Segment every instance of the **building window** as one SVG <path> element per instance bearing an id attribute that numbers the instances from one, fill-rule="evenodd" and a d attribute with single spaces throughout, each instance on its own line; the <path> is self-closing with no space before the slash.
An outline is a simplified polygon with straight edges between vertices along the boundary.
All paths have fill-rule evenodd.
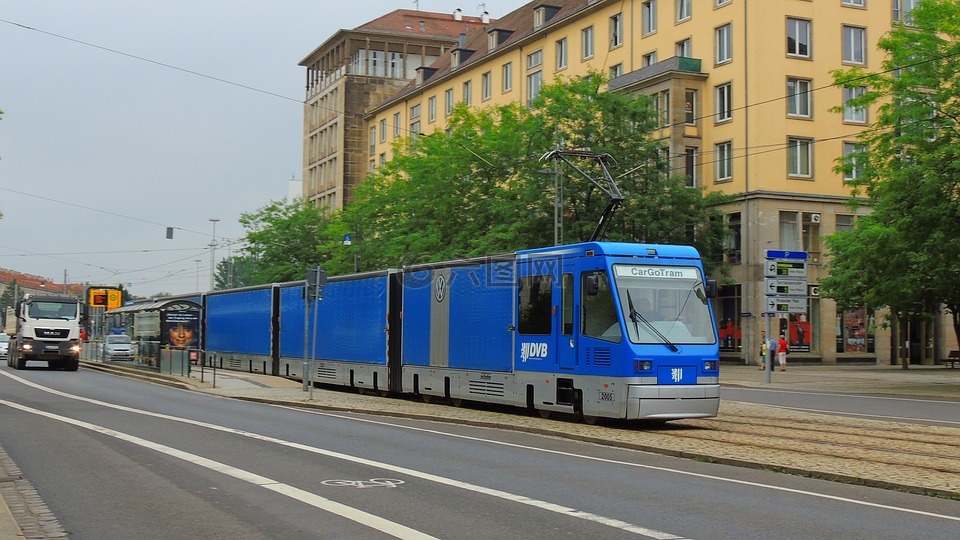
<path id="1" fill-rule="evenodd" d="M 642 56 L 643 67 L 645 67 L 656 64 L 658 62 L 657 55 L 657 51 L 652 51 L 654 52 L 647 53 Z"/>
<path id="2" fill-rule="evenodd" d="M 842 29 L 843 46 L 842 57 L 843 62 L 854 64 L 865 64 L 865 36 L 866 30 L 863 28 L 844 25 Z"/>
<path id="3" fill-rule="evenodd" d="M 716 6 L 719 7 L 730 3 L 733 0 L 716 0 Z"/>
<path id="4" fill-rule="evenodd" d="M 658 127 L 668 127 L 671 123 L 670 90 L 665 90 L 658 93 L 655 102 L 655 109 L 657 113 L 658 123 Z"/>
<path id="5" fill-rule="evenodd" d="M 463 103 L 468 106 L 472 106 L 472 81 L 468 80 L 463 83 L 462 87 L 462 91 Z"/>
<path id="6" fill-rule="evenodd" d="M 715 60 L 717 64 L 728 62 L 732 60 L 732 29 L 730 24 L 727 24 L 715 29 L 715 45 L 716 49 Z"/>
<path id="7" fill-rule="evenodd" d="M 502 92 L 508 92 L 512 90 L 512 62 L 508 62 L 502 66 Z"/>
<path id="8" fill-rule="evenodd" d="M 803 58 L 810 58 L 811 49 L 810 46 L 810 21 L 801 19 L 791 18 L 787 18 L 787 56 Z"/>
<path id="9" fill-rule="evenodd" d="M 482 100 L 487 100 L 491 98 L 492 92 L 492 73 L 488 71 L 481 75 L 481 88 Z"/>
<path id="10" fill-rule="evenodd" d="M 676 18 L 677 22 L 685 21 L 691 17 L 692 4 L 692 0 L 676 0 Z"/>
<path id="11" fill-rule="evenodd" d="M 592 58 L 594 55 L 594 45 L 593 26 L 585 28 L 581 31 L 581 55 L 582 59 Z"/>
<path id="12" fill-rule="evenodd" d="M 841 0 L 841 4 L 845 6 L 861 7 L 865 7 L 865 0 Z M 897 0 L 894 0 L 895 5 Z"/>
<path id="13" fill-rule="evenodd" d="M 911 26 L 913 25 L 913 19 L 912 12 L 920 0 L 893 0 L 893 20 L 896 22 Z"/>
<path id="14" fill-rule="evenodd" d="M 559 70 L 565 69 L 567 66 L 567 39 L 563 38 L 556 42 L 556 69 Z"/>
<path id="15" fill-rule="evenodd" d="M 695 147 L 686 147 L 685 152 L 684 173 L 687 178 L 686 185 L 689 187 L 695 187 L 698 185 L 697 170 L 697 163 L 698 149 Z"/>
<path id="16" fill-rule="evenodd" d="M 542 84 L 542 71 L 537 71 L 527 75 L 527 83 L 528 87 L 527 94 L 527 102 L 528 106 L 531 106 L 533 102 L 539 95 Z"/>
<path id="17" fill-rule="evenodd" d="M 681 57 L 692 57 L 692 42 L 690 38 L 682 40 L 676 43 L 676 56 Z"/>
<path id="18" fill-rule="evenodd" d="M 835 217 L 836 224 L 835 228 L 835 232 L 839 233 L 842 232 L 848 232 L 853 231 L 855 222 L 854 215 L 838 214 Z"/>
<path id="19" fill-rule="evenodd" d="M 684 104 L 685 120 L 685 124 L 695 124 L 697 119 L 696 112 L 696 105 L 697 91 L 692 89 L 687 89 L 685 92 L 685 100 Z"/>
<path id="20" fill-rule="evenodd" d="M 857 180 L 863 176 L 863 166 L 857 158 L 856 154 L 859 154 L 861 150 L 858 144 L 851 142 L 843 142 L 843 148 L 844 168 L 843 177 L 844 181 L 849 182 Z"/>
<path id="21" fill-rule="evenodd" d="M 371 127 L 369 131 L 369 153 L 374 154 L 376 150 L 376 127 Z"/>
<path id="22" fill-rule="evenodd" d="M 741 262 L 742 248 L 742 221 L 740 212 L 734 212 L 726 215 L 726 232 L 724 238 L 724 262 L 731 264 L 738 264 Z"/>
<path id="23" fill-rule="evenodd" d="M 431 96 L 428 100 L 428 122 L 434 122 L 436 119 L 437 106 L 436 105 L 437 101 L 436 96 Z"/>
<path id="24" fill-rule="evenodd" d="M 780 243 L 779 247 L 781 250 L 794 251 L 800 251 L 800 239 L 798 217 L 798 212 L 792 211 L 779 211 L 779 239 Z"/>
<path id="25" fill-rule="evenodd" d="M 622 75 L 623 73 L 623 63 L 619 63 L 609 68 L 609 76 L 611 80 Z"/>
<path id="26" fill-rule="evenodd" d="M 789 116 L 808 118 L 811 116 L 811 80 L 788 78 L 787 85 L 787 112 Z"/>
<path id="27" fill-rule="evenodd" d="M 818 260 L 821 252 L 820 233 L 820 224 L 821 214 L 805 212 L 802 215 L 802 242 L 804 251 L 808 252 L 810 260 Z"/>
<path id="28" fill-rule="evenodd" d="M 421 133 L 421 123 L 420 120 L 410 123 L 410 131 L 411 131 L 410 135 L 411 139 L 416 139 Z"/>
<path id="29" fill-rule="evenodd" d="M 715 105 L 716 109 L 715 120 L 718 123 L 728 121 L 732 119 L 732 83 L 727 83 L 715 87 Z"/>
<path id="30" fill-rule="evenodd" d="M 386 118 L 382 118 L 379 123 L 380 129 L 380 142 L 386 142 L 387 126 L 387 122 Z"/>
<path id="31" fill-rule="evenodd" d="M 372 160 L 369 160 L 369 172 L 371 173 L 375 172 L 376 168 L 376 162 L 374 159 L 370 159 Z"/>
<path id="32" fill-rule="evenodd" d="M 866 112 L 866 108 L 848 105 L 849 101 L 863 96 L 866 92 L 866 86 L 861 86 L 856 87 L 846 86 L 843 89 L 843 100 L 844 104 L 843 115 L 844 122 L 861 123 L 867 123 Z"/>
<path id="33" fill-rule="evenodd" d="M 416 119 L 420 117 L 421 113 L 421 108 L 420 104 L 417 104 L 410 107 L 410 118 L 412 119 Z"/>
<path id="34" fill-rule="evenodd" d="M 804 138 L 790 137 L 788 140 L 788 175 L 792 177 L 810 178 L 812 175 L 812 140 Z"/>
<path id="35" fill-rule="evenodd" d="M 386 165 L 386 154 L 384 153 L 380 153 L 378 159 L 379 167 L 382 167 L 381 168 Z"/>
<path id="36" fill-rule="evenodd" d="M 542 50 L 537 50 L 527 55 L 527 69 L 529 70 L 539 68 L 542 64 Z"/>
<path id="37" fill-rule="evenodd" d="M 534 28 L 538 28 L 544 25 L 546 21 L 546 9 L 543 7 L 539 7 L 534 10 Z"/>
<path id="38" fill-rule="evenodd" d="M 452 114 L 454 107 L 454 92 L 452 88 L 445 91 L 445 115 L 448 116 Z"/>
<path id="39" fill-rule="evenodd" d="M 621 13 L 618 13 L 610 18 L 610 49 L 623 45 L 623 18 Z"/>
<path id="40" fill-rule="evenodd" d="M 393 136 L 397 138 L 400 134 L 400 112 L 394 113 L 393 118 Z"/>
<path id="41" fill-rule="evenodd" d="M 644 35 L 656 32 L 657 28 L 657 11 L 656 0 L 647 0 L 642 3 L 641 13 L 642 19 L 642 32 Z"/>
<path id="42" fill-rule="evenodd" d="M 733 167 L 732 156 L 732 142 L 726 141 L 715 145 L 716 181 L 721 182 L 732 180 L 732 171 Z"/>

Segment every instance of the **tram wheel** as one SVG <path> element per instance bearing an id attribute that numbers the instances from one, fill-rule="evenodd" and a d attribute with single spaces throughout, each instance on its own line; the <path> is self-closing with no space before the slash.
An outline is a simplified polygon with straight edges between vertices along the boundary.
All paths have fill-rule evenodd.
<path id="1" fill-rule="evenodd" d="M 425 394 L 420 394 L 420 396 L 423 402 L 428 404 L 432 402 L 433 398 L 433 396 Z"/>
<path id="2" fill-rule="evenodd" d="M 581 414 L 580 417 L 583 422 L 588 425 L 595 425 L 599 422 L 599 417 L 590 415 L 585 415 Z"/>
<path id="3" fill-rule="evenodd" d="M 542 409 L 538 409 L 538 413 L 541 418 L 546 419 L 550 419 L 552 415 L 552 411 Z"/>
<path id="4" fill-rule="evenodd" d="M 462 407 L 464 401 L 460 398 L 450 398 L 450 404 L 454 407 L 458 408 Z"/>

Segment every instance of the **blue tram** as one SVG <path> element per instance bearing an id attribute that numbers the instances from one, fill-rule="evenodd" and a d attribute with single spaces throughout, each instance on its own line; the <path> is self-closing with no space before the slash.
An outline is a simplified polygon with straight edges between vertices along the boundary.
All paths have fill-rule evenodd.
<path id="1" fill-rule="evenodd" d="M 699 255 L 693 247 L 596 242 L 521 251 L 507 255 L 413 266 L 396 270 L 332 277 L 324 287 L 322 301 L 307 303 L 303 281 L 205 294 L 205 362 L 221 367 L 302 379 L 309 364 L 313 381 L 384 392 L 417 394 L 424 399 L 445 398 L 456 404 L 463 400 L 498 403 L 535 410 L 545 417 L 555 412 L 576 414 L 589 422 L 599 418 L 664 420 L 716 416 L 719 405 L 719 344 L 709 300 L 716 288 L 705 279 Z"/>

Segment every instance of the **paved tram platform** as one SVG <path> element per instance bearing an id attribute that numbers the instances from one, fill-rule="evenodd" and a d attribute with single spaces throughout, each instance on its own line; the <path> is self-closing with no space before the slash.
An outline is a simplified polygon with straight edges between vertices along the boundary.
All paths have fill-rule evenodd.
<path id="1" fill-rule="evenodd" d="M 95 369 L 152 382 L 225 397 L 274 404 L 312 407 L 332 411 L 348 411 L 417 418 L 529 431 L 604 443 L 603 427 L 553 420 L 487 408 L 455 407 L 436 403 L 428 404 L 411 398 L 385 398 L 380 396 L 326 388 L 314 388 L 312 393 L 303 390 L 302 382 L 259 374 L 195 368 L 189 377 L 170 376 L 132 367 L 123 363 L 82 362 L 81 369 Z M 788 371 L 773 371 L 770 384 L 766 382 L 766 373 L 755 366 L 725 365 L 720 367 L 722 386 L 770 388 L 848 394 L 910 396 L 960 401 L 960 370 L 941 366 L 912 366 L 907 370 L 894 366 L 788 366 Z M 49 516 L 41 500 L 0 447 L 0 540 L 66 538 L 56 521 Z"/>

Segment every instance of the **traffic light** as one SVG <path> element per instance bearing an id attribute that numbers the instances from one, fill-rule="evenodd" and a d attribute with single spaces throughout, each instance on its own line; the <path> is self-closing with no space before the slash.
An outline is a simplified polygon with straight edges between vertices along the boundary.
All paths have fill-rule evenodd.
<path id="1" fill-rule="evenodd" d="M 93 307 L 102 307 L 106 308 L 108 304 L 108 295 L 106 289 L 90 289 L 89 294 L 89 299 L 88 304 Z"/>

